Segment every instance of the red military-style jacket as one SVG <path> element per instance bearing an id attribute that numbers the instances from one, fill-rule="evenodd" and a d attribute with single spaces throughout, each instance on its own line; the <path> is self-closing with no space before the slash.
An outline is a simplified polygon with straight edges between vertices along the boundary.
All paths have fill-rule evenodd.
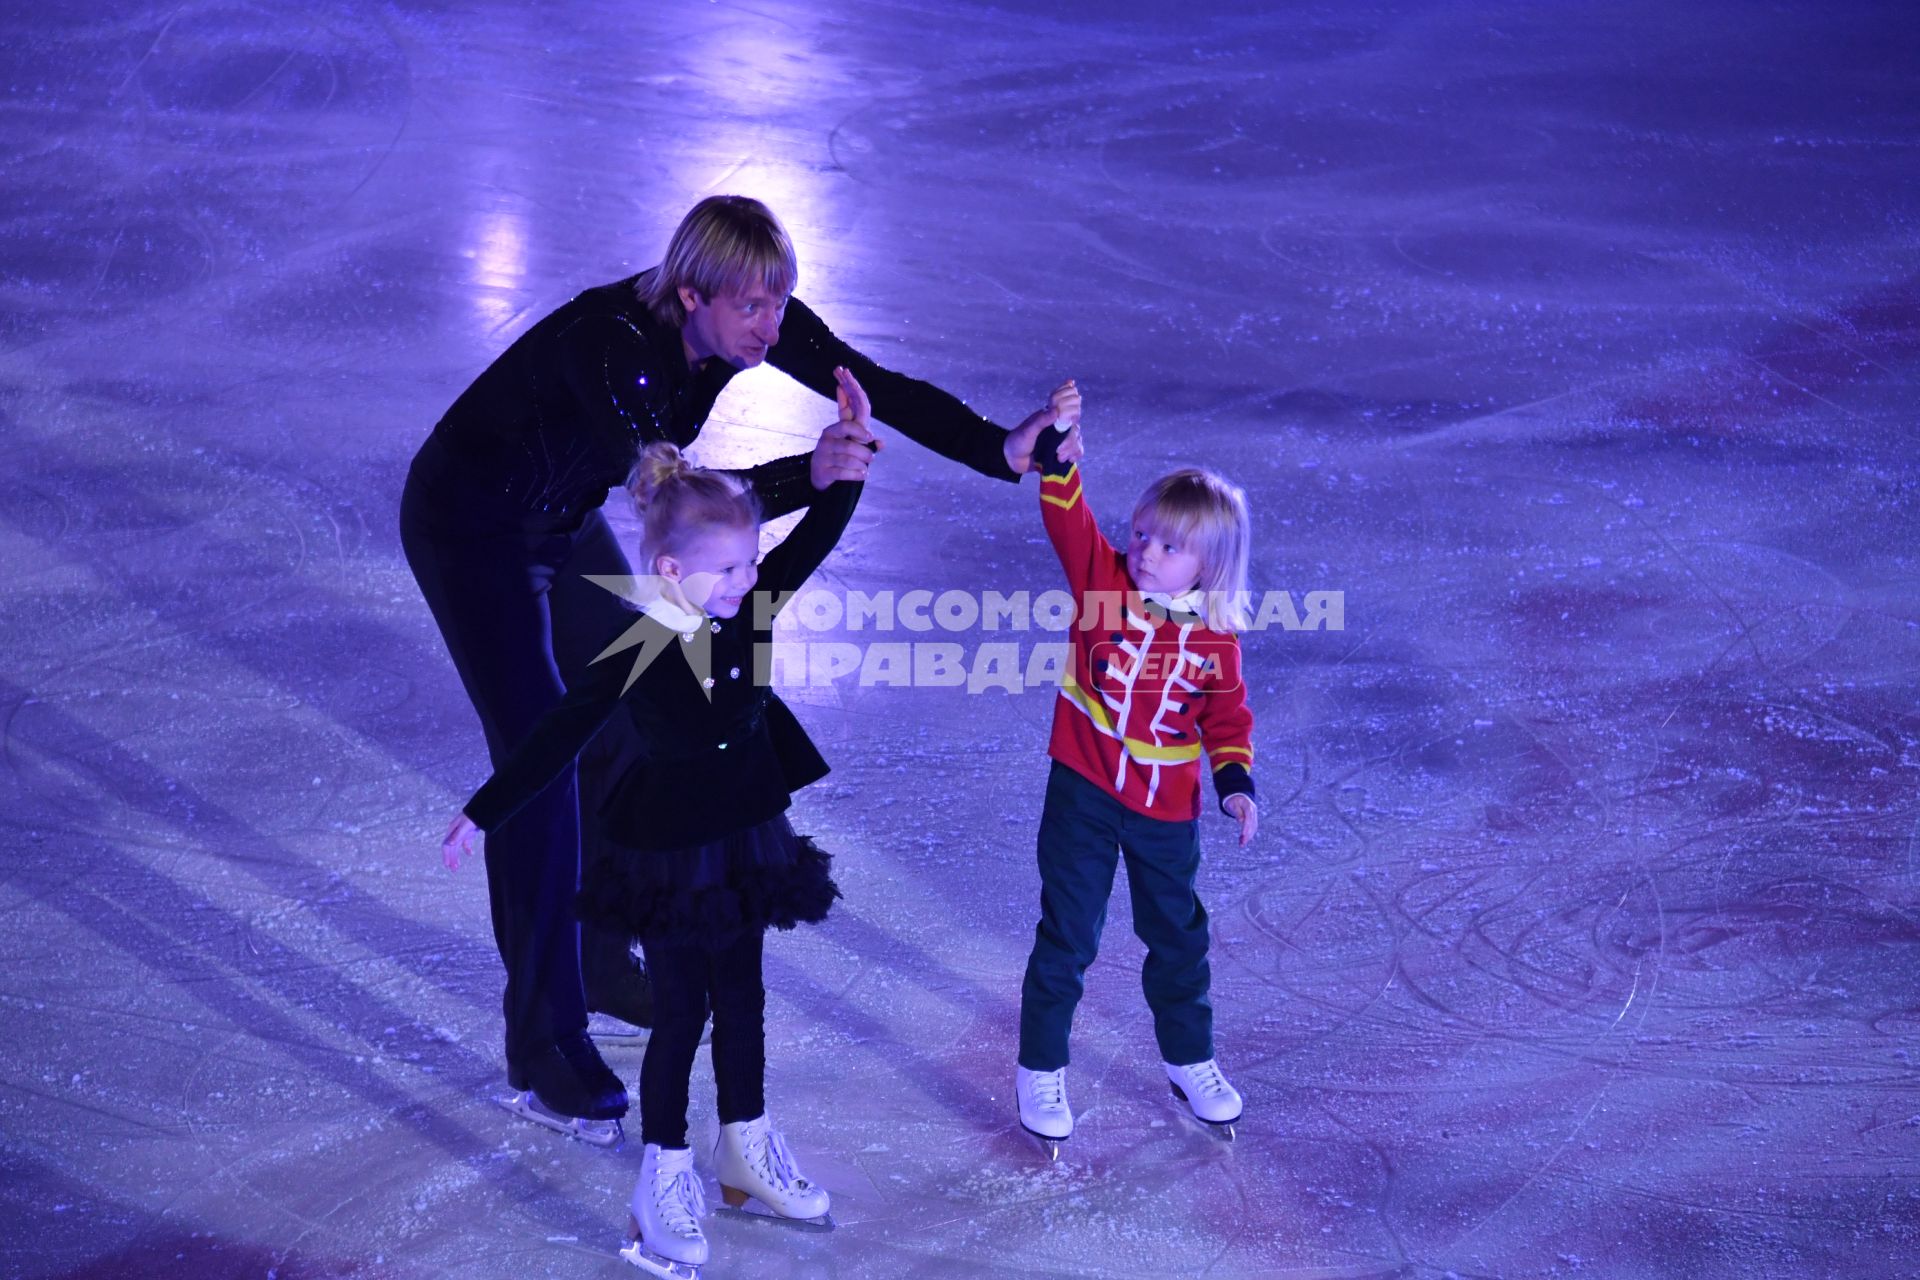
<path id="1" fill-rule="evenodd" d="M 1056 708 L 1049 747 L 1050 756 L 1101 787 L 1135 812 L 1164 820 L 1189 821 L 1199 817 L 1203 753 L 1211 769 L 1220 801 L 1239 793 L 1252 795 L 1252 713 L 1247 704 L 1237 637 L 1208 627 L 1199 613 L 1200 592 L 1173 599 L 1144 595 L 1129 578 L 1124 555 L 1103 536 L 1084 498 L 1077 464 L 1057 471 L 1048 458 L 1040 487 L 1043 522 L 1077 601 L 1071 660 Z"/>

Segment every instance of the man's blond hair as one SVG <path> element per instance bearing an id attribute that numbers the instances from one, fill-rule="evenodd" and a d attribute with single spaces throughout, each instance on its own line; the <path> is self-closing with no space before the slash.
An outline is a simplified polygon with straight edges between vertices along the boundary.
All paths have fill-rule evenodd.
<path id="1" fill-rule="evenodd" d="M 758 283 L 780 299 L 791 294 L 797 281 L 797 261 L 790 237 L 776 216 L 759 200 L 746 196 L 722 195 L 703 199 L 690 210 L 674 232 L 661 264 L 641 275 L 635 290 L 656 318 L 677 328 L 685 324 L 686 312 L 679 295 L 680 288 L 690 287 L 705 301 L 719 294 L 739 293 Z"/>

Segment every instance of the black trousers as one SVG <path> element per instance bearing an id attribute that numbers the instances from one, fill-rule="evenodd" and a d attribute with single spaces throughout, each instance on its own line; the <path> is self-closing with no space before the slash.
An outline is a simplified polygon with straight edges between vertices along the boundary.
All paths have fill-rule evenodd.
<path id="1" fill-rule="evenodd" d="M 597 509 L 571 534 L 508 533 L 477 511 L 473 498 L 448 481 L 445 459 L 431 440 L 415 461 L 402 494 L 402 547 L 481 723 L 490 756 L 497 765 L 564 692 L 564 677 L 582 668 L 632 616 L 616 596 L 581 575 L 630 573 L 625 555 Z M 582 862 L 582 806 L 571 768 L 498 830 L 486 834 L 485 858 L 494 937 L 506 972 L 504 1007 L 508 1069 L 557 1040 L 585 1030 L 580 931 L 573 908 Z M 597 811 L 599 794 L 617 775 L 609 764 L 620 748 L 617 733 L 603 733 L 581 758 L 589 815 Z M 615 938 L 599 945 L 626 954 L 626 939 Z M 598 840 L 588 839 L 588 856 L 601 856 Z"/>
<path id="2" fill-rule="evenodd" d="M 1023 983 L 1018 1062 L 1029 1070 L 1049 1071 L 1068 1066 L 1071 1021 L 1083 993 L 1083 975 L 1096 957 L 1119 859 L 1125 858 L 1135 931 L 1148 949 L 1141 976 L 1162 1058 L 1173 1065 L 1189 1065 L 1213 1058 L 1208 916 L 1195 891 L 1199 860 L 1198 821 L 1164 821 L 1140 815 L 1067 766 L 1052 763 L 1037 846 L 1042 891 L 1041 914 Z"/>
<path id="3" fill-rule="evenodd" d="M 653 992 L 655 1021 L 644 1055 L 640 1086 L 643 1142 L 673 1148 L 686 1147 L 691 1067 L 710 1011 L 713 1020 L 712 1053 L 719 1120 L 723 1125 L 754 1119 L 764 1113 L 765 1041 L 764 1025 L 765 991 L 762 970 L 764 930 L 748 930 L 727 948 L 671 947 L 642 943 Z"/>

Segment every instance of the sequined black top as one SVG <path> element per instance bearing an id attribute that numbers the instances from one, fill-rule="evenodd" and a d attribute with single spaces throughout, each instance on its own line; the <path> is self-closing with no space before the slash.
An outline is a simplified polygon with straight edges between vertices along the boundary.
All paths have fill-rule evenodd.
<path id="1" fill-rule="evenodd" d="M 664 439 L 684 448 L 698 436 L 718 395 L 738 370 L 718 358 L 689 367 L 679 329 L 654 317 L 635 293 L 637 276 L 584 291 L 533 326 L 496 359 L 451 406 L 432 434 L 455 472 L 454 491 L 480 508 L 467 514 L 519 530 L 543 533 L 571 531 L 610 489 L 625 482 L 641 447 Z M 841 340 L 796 297 L 790 300 L 768 362 L 817 393 L 833 397 L 835 366 L 850 368 L 869 394 L 876 417 L 916 442 L 989 476 L 1018 482 L 1003 458 L 1005 431 L 951 395 L 926 383 L 883 369 Z M 753 484 L 769 519 L 811 502 L 808 454 L 799 454 L 743 472 Z"/>

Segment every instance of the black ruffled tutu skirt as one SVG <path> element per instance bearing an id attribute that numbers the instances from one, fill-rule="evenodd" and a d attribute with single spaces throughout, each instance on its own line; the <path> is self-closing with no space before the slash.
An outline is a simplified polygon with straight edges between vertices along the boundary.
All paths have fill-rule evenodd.
<path id="1" fill-rule="evenodd" d="M 785 814 L 708 844 L 667 851 L 642 851 L 618 846 L 585 874 L 576 902 L 579 918 L 585 923 L 637 937 L 656 946 L 717 948 L 727 946 L 747 931 L 821 922 L 841 892 L 831 877 L 831 857 L 809 838 L 795 835 Z"/>

